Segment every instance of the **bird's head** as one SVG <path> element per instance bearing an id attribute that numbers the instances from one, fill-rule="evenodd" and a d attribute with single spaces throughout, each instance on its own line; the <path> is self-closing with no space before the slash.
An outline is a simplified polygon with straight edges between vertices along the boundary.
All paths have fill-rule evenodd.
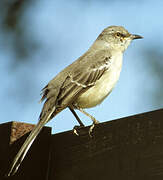
<path id="1" fill-rule="evenodd" d="M 97 39 L 100 40 L 105 41 L 108 46 L 109 47 L 115 50 L 119 50 L 123 52 L 123 51 L 127 49 L 127 48 L 131 42 L 131 41 L 135 39 L 139 39 L 143 38 L 142 36 L 134 34 L 130 34 L 124 27 L 120 26 L 110 26 L 106 28 L 105 28 L 102 33 L 101 33 Z"/>

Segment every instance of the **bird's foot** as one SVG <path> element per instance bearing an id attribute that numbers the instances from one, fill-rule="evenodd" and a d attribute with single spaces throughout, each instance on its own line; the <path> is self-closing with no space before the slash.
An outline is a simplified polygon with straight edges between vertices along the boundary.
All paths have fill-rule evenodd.
<path id="1" fill-rule="evenodd" d="M 74 134 L 78 136 L 82 133 L 80 133 L 81 129 L 82 129 L 86 126 L 76 126 L 78 125 L 74 126 L 73 131 Z"/>
<path id="2" fill-rule="evenodd" d="M 95 126 L 95 125 L 99 124 L 99 121 L 95 120 L 89 129 L 89 136 L 92 137 L 91 133 L 92 133 Z"/>
<path id="3" fill-rule="evenodd" d="M 78 136 L 80 135 L 84 135 L 85 134 L 86 135 L 88 132 L 89 134 L 90 137 L 92 137 L 92 133 L 95 126 L 95 125 L 99 124 L 99 121 L 95 120 L 94 120 L 93 124 L 90 126 L 89 131 L 89 133 L 88 130 L 86 134 L 86 131 L 84 130 L 85 128 L 85 126 L 80 126 L 82 125 L 78 126 L 74 126 L 73 131 L 74 134 Z"/>

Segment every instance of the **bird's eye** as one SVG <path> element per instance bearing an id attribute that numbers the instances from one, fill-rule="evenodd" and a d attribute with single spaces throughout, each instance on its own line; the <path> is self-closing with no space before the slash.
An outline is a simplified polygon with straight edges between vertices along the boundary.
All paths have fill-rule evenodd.
<path id="1" fill-rule="evenodd" d="M 116 35 L 117 37 L 121 37 L 121 33 L 117 32 Z"/>

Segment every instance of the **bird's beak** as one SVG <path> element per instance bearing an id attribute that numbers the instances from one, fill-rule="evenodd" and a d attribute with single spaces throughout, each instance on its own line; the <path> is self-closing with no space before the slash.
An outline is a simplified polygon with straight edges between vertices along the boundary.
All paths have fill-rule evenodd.
<path id="1" fill-rule="evenodd" d="M 139 35 L 133 34 L 131 35 L 132 39 L 132 40 L 137 39 L 142 39 L 143 37 Z"/>

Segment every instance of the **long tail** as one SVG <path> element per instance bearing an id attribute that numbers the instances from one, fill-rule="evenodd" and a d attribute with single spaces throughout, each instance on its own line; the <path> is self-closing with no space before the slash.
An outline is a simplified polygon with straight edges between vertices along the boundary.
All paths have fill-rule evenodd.
<path id="1" fill-rule="evenodd" d="M 28 151 L 35 139 L 45 124 L 48 122 L 55 110 L 55 107 L 53 107 L 51 111 L 46 118 L 40 120 L 38 123 L 31 132 L 24 143 L 19 151 L 15 157 L 12 163 L 11 168 L 8 174 L 6 175 L 10 176 L 14 175 L 17 171 L 20 165 Z"/>

